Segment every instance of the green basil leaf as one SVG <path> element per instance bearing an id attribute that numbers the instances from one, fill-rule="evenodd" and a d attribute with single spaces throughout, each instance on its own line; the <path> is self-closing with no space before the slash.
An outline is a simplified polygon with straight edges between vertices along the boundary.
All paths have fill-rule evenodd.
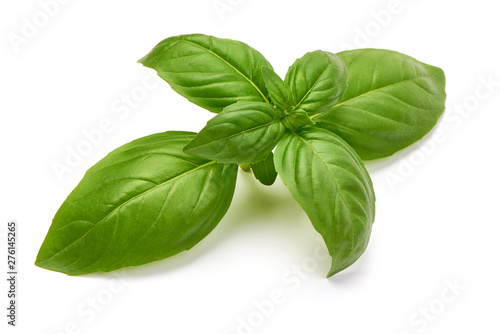
<path id="1" fill-rule="evenodd" d="M 262 67 L 262 75 L 271 100 L 275 106 L 279 108 L 283 111 L 295 105 L 296 103 L 293 99 L 291 90 L 275 72 L 271 69 L 267 67 Z"/>
<path id="2" fill-rule="evenodd" d="M 229 207 L 233 195 L 238 165 L 225 165 L 183 153 L 182 148 L 195 136 L 191 132 L 165 132 L 138 139 L 115 150 L 91 168 L 62 205 L 56 214 L 36 260 L 38 266 L 72 275 L 77 275 L 101 271 L 105 272 L 129 266 L 135 266 L 166 258 L 191 248 L 208 234 L 220 221 Z"/>
<path id="3" fill-rule="evenodd" d="M 251 168 L 253 172 L 255 177 L 264 185 L 271 186 L 275 181 L 278 175 L 274 165 L 274 157 L 271 151 L 263 160 L 256 163 L 251 164 Z"/>
<path id="4" fill-rule="evenodd" d="M 348 74 L 345 66 L 342 60 L 337 56 L 331 53 L 317 50 L 313 52 L 307 53 L 301 58 L 296 60 L 294 64 L 289 69 L 285 78 L 285 82 L 291 88 L 294 98 L 297 103 L 296 109 L 301 108 L 311 115 L 325 111 L 330 109 L 341 100 L 343 94 L 346 88 Z"/>
<path id="5" fill-rule="evenodd" d="M 238 101 L 253 101 L 268 102 L 267 91 L 261 72 L 262 66 L 272 68 L 268 61 L 257 51 L 244 43 L 238 41 L 213 37 L 200 34 L 192 34 L 173 37 L 163 40 L 147 55 L 138 61 L 145 66 L 155 69 L 160 77 L 169 83 L 174 90 L 192 102 L 217 114 L 225 107 Z"/>
<path id="6" fill-rule="evenodd" d="M 425 64 L 405 55 L 393 51 L 376 49 L 362 49 L 338 53 L 339 57 L 345 62 L 349 73 L 348 86 L 341 102 L 330 110 L 314 118 L 316 125 L 337 133 L 353 147 L 363 159 L 374 159 L 389 156 L 415 142 L 432 129 L 445 109 L 445 76 L 441 69 Z"/>
<path id="7" fill-rule="evenodd" d="M 375 212 L 375 197 L 371 181 L 362 161 L 352 148 L 345 143 L 340 137 L 326 130 L 309 126 L 298 133 L 286 133 L 275 150 L 275 162 L 276 168 L 283 182 L 291 192 L 294 198 L 306 212 L 315 228 L 322 236 L 332 258 L 332 265 L 327 277 L 332 276 L 354 263 L 364 251 L 368 243 Z"/>
<path id="8" fill-rule="evenodd" d="M 278 110 L 270 104 L 259 102 L 239 102 L 225 108 L 224 111 L 212 118 L 193 140 L 183 150 L 188 153 L 220 162 L 229 163 L 239 163 L 257 162 L 263 159 L 275 146 L 286 130 L 280 120 L 282 116 Z"/>

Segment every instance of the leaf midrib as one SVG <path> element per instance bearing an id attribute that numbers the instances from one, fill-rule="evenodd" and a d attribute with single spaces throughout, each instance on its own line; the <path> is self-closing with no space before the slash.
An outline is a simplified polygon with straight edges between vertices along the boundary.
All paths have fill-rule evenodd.
<path id="1" fill-rule="evenodd" d="M 309 96 L 312 91 L 316 86 L 320 80 L 321 78 L 330 67 L 333 64 L 329 64 L 322 72 L 317 78 L 299 102 L 297 103 L 296 108 L 299 108 L 307 97 Z M 335 86 L 337 84 L 336 82 Z"/>
<path id="2" fill-rule="evenodd" d="M 270 127 L 275 123 L 280 122 L 280 120 L 279 119 L 275 119 L 267 123 L 257 125 L 253 127 L 235 133 L 226 137 L 219 138 L 205 143 L 200 145 L 187 148 L 186 147 L 186 151 L 188 151 L 198 149 L 218 142 L 225 141 L 232 139 L 232 138 L 249 132 L 256 131 L 263 127 Z"/>
<path id="3" fill-rule="evenodd" d="M 367 95 L 384 89 L 390 87 L 394 86 L 408 82 L 411 82 L 415 80 L 420 78 L 424 78 L 433 77 L 435 73 L 435 72 L 430 75 L 421 76 L 417 76 L 413 78 L 400 81 L 384 86 L 378 88 L 373 90 L 370 90 L 366 92 L 339 103 L 330 109 L 326 111 L 315 114 L 310 116 L 311 120 L 318 116 L 330 111 L 349 102 Z"/>

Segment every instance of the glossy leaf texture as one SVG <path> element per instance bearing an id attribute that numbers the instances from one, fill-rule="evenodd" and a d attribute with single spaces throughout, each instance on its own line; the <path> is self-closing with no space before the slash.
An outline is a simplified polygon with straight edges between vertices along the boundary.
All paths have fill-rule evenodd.
<path id="1" fill-rule="evenodd" d="M 288 133 L 282 138 L 275 151 L 275 162 L 276 168 L 283 182 L 307 214 L 316 230 L 321 234 L 332 258 L 331 268 L 328 274 L 329 277 L 345 269 L 357 260 L 367 247 L 375 214 L 375 197 L 371 180 L 362 161 L 352 148 L 336 135 L 326 130 L 308 126 L 298 133 Z"/>
<path id="2" fill-rule="evenodd" d="M 274 157 L 273 152 L 270 152 L 264 159 L 256 163 L 251 164 L 251 168 L 256 179 L 260 181 L 264 185 L 268 186 L 273 185 L 278 175 L 274 163 Z"/>
<path id="3" fill-rule="evenodd" d="M 215 113 L 221 112 L 224 107 L 239 101 L 269 102 L 267 97 L 268 93 L 260 70 L 263 66 L 272 68 L 268 61 L 257 51 L 246 44 L 234 40 L 224 39 L 198 34 L 171 37 L 162 41 L 147 55 L 138 61 L 145 66 L 156 70 L 159 76 L 169 83 L 174 90 L 192 102 Z"/>
<path id="4" fill-rule="evenodd" d="M 106 272 L 128 266 L 135 266 L 162 259 L 191 248 L 208 234 L 218 223 L 227 211 L 233 196 L 237 172 L 237 165 L 225 165 L 183 153 L 182 148 L 195 136 L 191 132 L 165 132 L 137 139 L 115 150 L 91 168 L 58 210 L 37 257 L 36 265 L 48 269 L 74 275 L 96 272 Z"/>
<path id="5" fill-rule="evenodd" d="M 313 52 L 306 53 L 302 58 L 296 60 L 293 65 L 289 68 L 285 78 L 285 83 L 291 88 L 297 109 L 302 109 L 311 115 L 325 111 L 330 109 L 341 100 L 347 84 L 348 73 L 346 67 L 343 62 L 338 56 L 331 53 L 318 50 Z"/>
<path id="6" fill-rule="evenodd" d="M 394 51 L 375 49 L 362 49 L 342 52 L 337 55 L 345 62 L 349 73 L 348 86 L 341 102 L 328 111 L 313 117 L 316 125 L 334 132 L 339 135 L 353 147 L 363 159 L 374 159 L 389 156 L 415 142 L 421 138 L 432 129 L 445 109 L 445 77 L 443 71 L 436 67 L 422 63 L 411 57 Z"/>
<path id="7" fill-rule="evenodd" d="M 290 89 L 284 82 L 272 69 L 265 67 L 262 68 L 262 73 L 266 87 L 268 90 L 270 98 L 274 105 L 283 111 L 295 105 L 296 103 L 293 98 L 292 93 Z"/>
<path id="8" fill-rule="evenodd" d="M 229 163 L 242 163 L 257 162 L 265 158 L 268 153 L 274 148 L 285 131 L 285 127 L 280 121 L 282 117 L 278 109 L 269 104 L 260 102 L 238 102 L 224 109 L 224 111 L 212 118 L 193 140 L 183 150 L 188 153 L 220 162 Z"/>

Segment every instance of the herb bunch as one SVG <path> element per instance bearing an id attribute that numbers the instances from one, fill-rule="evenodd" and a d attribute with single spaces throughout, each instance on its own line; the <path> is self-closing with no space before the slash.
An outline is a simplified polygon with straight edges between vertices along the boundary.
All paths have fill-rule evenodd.
<path id="1" fill-rule="evenodd" d="M 224 216 L 232 200 L 239 165 L 250 170 L 263 185 L 272 185 L 278 175 L 311 220 L 313 227 L 322 235 L 332 260 L 328 278 L 353 264 L 366 249 L 375 215 L 375 197 L 371 179 L 362 161 L 387 157 L 417 141 L 433 128 L 445 108 L 445 78 L 442 70 L 393 51 L 377 49 L 360 49 L 334 54 L 322 51 L 309 52 L 292 64 L 283 80 L 274 72 L 272 66 L 259 52 L 242 42 L 195 34 L 172 37 L 164 40 L 138 62 L 154 70 L 177 92 L 195 104 L 216 114 L 199 133 L 169 131 L 140 138 L 116 149 L 91 168 L 58 210 L 37 257 L 35 265 L 71 275 L 77 275 L 101 271 L 106 272 L 129 266 L 135 266 L 166 258 L 193 247 L 211 231 Z"/>

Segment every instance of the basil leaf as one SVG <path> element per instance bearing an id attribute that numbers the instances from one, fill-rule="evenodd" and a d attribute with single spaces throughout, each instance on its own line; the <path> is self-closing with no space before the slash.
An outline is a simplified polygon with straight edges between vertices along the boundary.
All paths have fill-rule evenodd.
<path id="1" fill-rule="evenodd" d="M 274 165 L 274 157 L 271 151 L 263 160 L 256 163 L 251 164 L 251 168 L 253 172 L 255 177 L 264 185 L 271 186 L 275 181 L 278 175 Z"/>
<path id="2" fill-rule="evenodd" d="M 268 102 L 267 92 L 261 72 L 262 66 L 271 67 L 269 63 L 259 52 L 242 42 L 198 34 L 173 37 L 163 40 L 147 55 L 138 61 L 145 66 L 155 69 L 160 77 L 169 83 L 174 90 L 192 102 L 217 114 L 225 107 L 238 101 L 253 101 Z"/>
<path id="3" fill-rule="evenodd" d="M 238 165 L 225 165 L 183 153 L 182 149 L 195 135 L 187 132 L 165 132 L 138 139 L 115 150 L 91 168 L 57 212 L 36 260 L 38 266 L 72 275 L 77 275 L 101 271 L 105 272 L 129 266 L 135 266 L 162 259 L 191 248 L 208 234 L 219 222 L 229 207 L 233 195 Z"/>
<path id="4" fill-rule="evenodd" d="M 295 105 L 296 103 L 293 99 L 291 90 L 275 72 L 271 69 L 267 67 L 262 67 L 262 75 L 271 100 L 274 104 L 277 107 L 281 110 L 284 111 L 290 107 Z"/>
<path id="5" fill-rule="evenodd" d="M 285 78 L 285 82 L 291 88 L 294 98 L 297 102 L 296 109 L 301 108 L 311 115 L 331 109 L 336 104 L 340 101 L 345 90 L 348 76 L 346 68 L 342 60 L 337 56 L 331 53 L 317 50 L 313 52 L 306 53 L 302 58 L 296 60 L 293 65 L 289 68 Z"/>
<path id="6" fill-rule="evenodd" d="M 348 86 L 341 102 L 330 110 L 314 118 L 316 125 L 337 133 L 353 147 L 363 159 L 374 159 L 388 156 L 417 141 L 432 129 L 443 112 L 445 107 L 445 77 L 443 71 L 436 67 L 425 64 L 405 55 L 393 51 L 376 49 L 363 49 L 343 52 L 338 54 L 346 64 L 349 73 Z"/>
<path id="7" fill-rule="evenodd" d="M 279 111 L 270 104 L 259 102 L 238 102 L 224 109 L 224 111 L 212 118 L 193 140 L 183 150 L 188 153 L 220 162 L 229 163 L 238 163 L 257 162 L 263 159 L 275 146 L 285 131 L 285 126 L 280 122 L 281 116 Z"/>
<path id="8" fill-rule="evenodd" d="M 308 215 L 314 227 L 322 236 L 332 258 L 332 265 L 327 277 L 332 276 L 354 263 L 364 251 L 369 239 L 375 212 L 375 196 L 370 178 L 359 156 L 338 136 L 326 130 L 313 127 L 306 127 L 299 133 L 288 133 L 282 138 L 275 151 L 275 165 L 282 180 L 294 197 Z"/>

